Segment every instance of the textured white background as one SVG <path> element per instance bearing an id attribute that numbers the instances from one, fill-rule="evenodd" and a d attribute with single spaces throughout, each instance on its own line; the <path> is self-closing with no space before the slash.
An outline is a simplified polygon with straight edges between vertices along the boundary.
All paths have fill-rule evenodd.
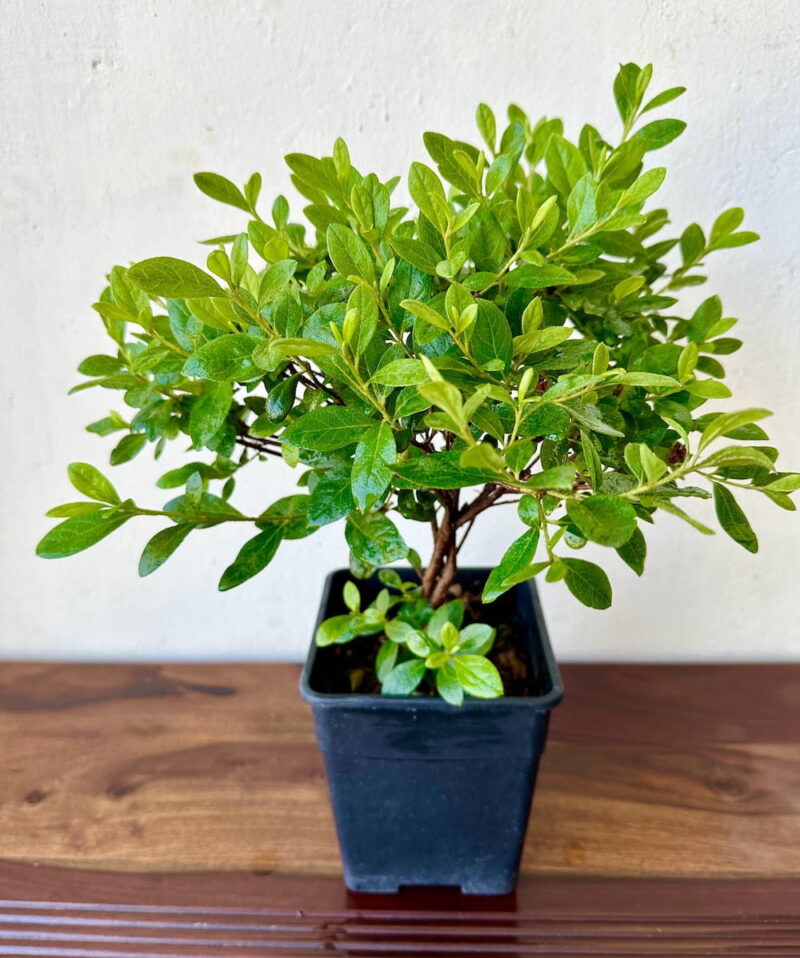
<path id="1" fill-rule="evenodd" d="M 768 425 L 788 464 L 799 465 L 800 321 L 798 314 L 798 9 L 796 0 L 495 2 L 424 0 L 353 2 L 155 0 L 3 0 L 0 45 L 2 348 L 2 632 L 0 656 L 42 658 L 299 658 L 307 645 L 323 575 L 346 559 L 340 525 L 284 546 L 267 573 L 228 595 L 215 592 L 216 580 L 244 538 L 238 528 L 201 532 L 151 579 L 136 578 L 138 552 L 160 522 L 133 521 L 98 547 L 75 558 L 48 563 L 33 557 L 34 543 L 48 527 L 44 509 L 73 497 L 63 469 L 71 459 L 106 465 L 110 443 L 83 432 L 84 424 L 103 415 L 119 394 L 91 390 L 66 399 L 81 357 L 105 349 L 100 323 L 90 307 L 109 265 L 165 253 L 203 261 L 195 239 L 239 229 L 239 214 L 199 195 L 190 179 L 194 170 L 219 170 L 240 183 L 255 168 L 264 173 L 266 195 L 288 190 L 284 153 L 327 151 L 337 133 L 348 139 L 357 166 L 389 176 L 423 155 L 421 133 L 428 128 L 471 137 L 474 106 L 484 99 L 500 111 L 513 99 L 533 114 L 564 115 L 571 135 L 587 119 L 613 137 L 617 123 L 609 86 L 619 60 L 655 63 L 654 91 L 682 83 L 690 90 L 673 108 L 690 126 L 677 142 L 651 158 L 670 167 L 663 193 L 678 230 L 695 218 L 707 227 L 720 210 L 740 202 L 749 212 L 745 226 L 763 233 L 761 244 L 710 257 L 711 290 L 721 293 L 727 314 L 739 316 L 747 347 L 726 361 L 738 406 L 761 404 L 777 411 Z M 648 535 L 650 555 L 642 582 L 608 552 L 616 601 L 601 614 L 578 607 L 562 585 L 541 586 L 551 633 L 561 659 L 800 659 L 797 597 L 800 519 L 752 496 L 746 502 L 763 549 L 755 558 L 721 535 L 708 540 L 668 516 Z M 511 510 L 494 510 L 478 527 L 464 559 L 477 563 L 495 562 L 519 527 Z M 117 487 L 144 504 L 164 501 L 151 482 L 167 467 L 145 456 L 112 472 Z M 290 470 L 271 463 L 248 477 L 238 501 L 255 509 L 293 488 Z"/>

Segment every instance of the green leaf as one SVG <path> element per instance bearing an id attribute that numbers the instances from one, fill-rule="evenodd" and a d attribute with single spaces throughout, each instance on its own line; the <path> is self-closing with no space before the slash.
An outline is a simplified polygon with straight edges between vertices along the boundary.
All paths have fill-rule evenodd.
<path id="1" fill-rule="evenodd" d="M 396 446 L 391 427 L 384 421 L 369 427 L 363 434 L 356 448 L 353 460 L 351 478 L 352 492 L 356 503 L 363 512 L 379 501 L 390 484 L 392 477 L 391 467 L 396 461 Z"/>
<path id="2" fill-rule="evenodd" d="M 496 667 L 485 656 L 468 654 L 464 655 L 458 654 L 451 660 L 457 680 L 465 692 L 479 698 L 495 698 L 503 695 L 503 686 L 501 677 Z"/>
<path id="3" fill-rule="evenodd" d="M 643 574 L 646 556 L 646 541 L 638 525 L 633 534 L 628 541 L 616 550 L 620 558 L 639 576 Z"/>
<path id="4" fill-rule="evenodd" d="M 617 209 L 623 209 L 643 202 L 660 188 L 665 178 L 666 168 L 658 167 L 647 171 L 638 177 L 631 186 L 624 190 L 617 204 Z"/>
<path id="5" fill-rule="evenodd" d="M 220 591 L 226 591 L 238 586 L 262 571 L 269 563 L 276 553 L 282 537 L 280 526 L 273 525 L 258 534 L 246 542 L 242 547 L 233 563 L 225 570 L 220 580 L 218 587 Z"/>
<path id="6" fill-rule="evenodd" d="M 484 103 L 480 103 L 477 108 L 476 113 L 476 123 L 479 131 L 491 152 L 494 152 L 496 140 L 496 121 L 494 113 L 488 105 Z"/>
<path id="7" fill-rule="evenodd" d="M 339 224 L 334 223 L 328 227 L 326 237 L 328 253 L 336 269 L 343 277 L 358 276 L 372 284 L 375 279 L 375 265 L 368 248 L 362 239 L 349 229 Z"/>
<path id="8" fill-rule="evenodd" d="M 771 472 L 774 467 L 772 460 L 762 451 L 757 448 L 742 446 L 730 446 L 717 451 L 703 461 L 699 463 L 698 468 L 703 468 L 711 466 L 722 468 L 741 466 L 755 466 L 764 468 Z"/>
<path id="9" fill-rule="evenodd" d="M 69 518 L 55 526 L 41 539 L 36 548 L 36 553 L 39 557 L 51 559 L 71 556 L 88 548 L 100 541 L 127 521 L 131 516 L 105 510 L 82 514 Z"/>
<path id="10" fill-rule="evenodd" d="M 186 375 L 217 381 L 248 381 L 259 377 L 263 374 L 253 360 L 253 354 L 258 342 L 247 334 L 238 333 L 220 336 L 201 345 L 185 362 L 183 370 Z"/>
<path id="11" fill-rule="evenodd" d="M 388 563 L 407 557 L 408 547 L 393 522 L 381 512 L 351 513 L 348 518 L 345 530 L 345 538 L 353 554 L 362 561 L 374 566 Z"/>
<path id="12" fill-rule="evenodd" d="M 487 604 L 492 602 L 512 586 L 506 581 L 531 563 L 539 541 L 539 528 L 530 528 L 511 544 L 496 567 L 491 572 L 484 586 L 482 597 L 482 603 Z"/>
<path id="13" fill-rule="evenodd" d="M 674 119 L 665 119 L 652 122 L 639 129 L 632 139 L 641 143 L 646 151 L 662 148 L 678 137 L 686 127 L 686 122 Z"/>
<path id="14" fill-rule="evenodd" d="M 473 623 L 461 630 L 459 637 L 459 652 L 464 653 L 470 653 L 478 655 L 485 655 L 491 647 L 494 641 L 496 630 L 486 623 Z"/>
<path id="15" fill-rule="evenodd" d="M 461 454 L 458 450 L 450 450 L 419 456 L 393 465 L 392 470 L 399 478 L 398 487 L 402 488 L 457 489 L 491 482 L 497 479 L 496 473 L 487 469 L 461 466 L 459 461 Z"/>
<path id="16" fill-rule="evenodd" d="M 655 96 L 642 107 L 641 114 L 668 103 L 672 101 L 686 92 L 686 88 L 681 86 L 670 88 Z"/>
<path id="17" fill-rule="evenodd" d="M 138 570 L 141 577 L 149 575 L 162 566 L 195 527 L 189 523 L 180 523 L 171 525 L 157 533 L 148 541 L 140 558 Z"/>
<path id="18" fill-rule="evenodd" d="M 221 175 L 210 172 L 199 172 L 194 175 L 194 182 L 203 193 L 215 200 L 235 207 L 246 212 L 250 212 L 251 207 L 243 194 L 235 184 Z"/>
<path id="19" fill-rule="evenodd" d="M 526 489 L 535 490 L 545 490 L 550 489 L 571 491 L 577 471 L 575 465 L 567 464 L 566 465 L 554 466 L 533 475 L 524 483 Z"/>
<path id="20" fill-rule="evenodd" d="M 519 267 L 506 275 L 504 281 L 507 286 L 532 290 L 542 289 L 552 286 L 567 285 L 575 281 L 576 276 L 564 268 L 547 264 L 539 266 L 528 264 Z"/>
<path id="21" fill-rule="evenodd" d="M 762 488 L 777 493 L 790 493 L 800 489 L 800 474 L 792 473 L 780 477 Z"/>
<path id="22" fill-rule="evenodd" d="M 127 275 L 134 284 L 149 294 L 170 298 L 217 297 L 227 296 L 225 292 L 212 277 L 191 263 L 171 257 L 156 257 L 141 261 L 129 268 Z"/>
<path id="23" fill-rule="evenodd" d="M 439 329 L 446 331 L 450 329 L 450 325 L 445 317 L 440 314 L 436 309 L 426 303 L 409 299 L 401 301 L 400 306 L 424 322 Z"/>
<path id="24" fill-rule="evenodd" d="M 381 691 L 383 695 L 402 696 L 411 694 L 418 686 L 425 674 L 426 666 L 424 660 L 417 658 L 395 666 L 383 681 Z"/>
<path id="25" fill-rule="evenodd" d="M 588 561 L 574 558 L 565 558 L 560 560 L 566 568 L 564 580 L 571 593 L 581 602 L 588 607 L 601 610 L 609 608 L 612 601 L 612 589 L 606 573 L 597 565 Z"/>
<path id="26" fill-rule="evenodd" d="M 331 523 L 347 516 L 352 510 L 354 505 L 351 487 L 350 473 L 337 475 L 325 476 L 315 485 L 311 493 L 307 513 L 308 522 L 315 526 L 321 526 Z"/>
<path id="27" fill-rule="evenodd" d="M 454 667 L 453 660 L 449 659 L 436 670 L 436 684 L 437 690 L 440 696 L 451 705 L 460 707 L 463 703 L 463 690 L 459 681 Z"/>
<path id="28" fill-rule="evenodd" d="M 436 275 L 436 268 L 440 258 L 436 251 L 427 243 L 422 240 L 396 236 L 391 239 L 392 248 L 397 254 L 413 266 L 431 276 Z"/>
<path id="29" fill-rule="evenodd" d="M 713 486 L 714 501 L 716 514 L 722 528 L 732 539 L 748 551 L 752 553 L 758 553 L 758 542 L 757 537 L 745 515 L 739 506 L 730 490 L 720 484 L 715 482 Z"/>
<path id="30" fill-rule="evenodd" d="M 84 495 L 99 502 L 108 503 L 115 505 L 120 502 L 120 498 L 113 485 L 94 467 L 87 463 L 77 462 L 69 465 L 68 470 L 68 476 L 73 486 Z"/>
<path id="31" fill-rule="evenodd" d="M 429 378 L 424 366 L 420 360 L 404 358 L 392 361 L 381 367 L 372 375 L 371 383 L 393 386 L 402 386 L 415 385 L 428 382 Z"/>
<path id="32" fill-rule="evenodd" d="M 470 350 L 475 360 L 483 367 L 505 372 L 509 369 L 512 357 L 512 335 L 509 323 L 506 317 L 495 304 L 487 300 L 480 300 L 478 304 L 478 314 L 470 330 Z"/>
<path id="33" fill-rule="evenodd" d="M 325 452 L 335 450 L 358 442 L 366 429 L 373 425 L 374 421 L 357 409 L 345 406 L 327 406 L 307 413 L 295 421 L 284 430 L 283 440 L 301 448 Z"/>
<path id="34" fill-rule="evenodd" d="M 143 433 L 131 433 L 122 437 L 110 454 L 110 464 L 115 466 L 131 460 L 142 450 L 147 443 L 147 436 Z"/>
<path id="35" fill-rule="evenodd" d="M 232 400 L 232 384 L 227 381 L 213 381 L 204 385 L 202 393 L 196 398 L 191 408 L 189 420 L 189 433 L 193 443 L 198 448 L 204 446 L 210 442 L 224 424 L 228 414 Z"/>
<path id="36" fill-rule="evenodd" d="M 448 206 L 444 189 L 440 180 L 436 173 L 423 163 L 415 162 L 411 164 L 408 179 L 409 191 L 412 198 L 421 212 L 437 228 L 440 233 L 444 234 L 448 225 Z"/>
<path id="37" fill-rule="evenodd" d="M 395 666 L 399 651 L 398 645 L 393 642 L 384 642 L 381 646 L 375 660 L 375 671 L 379 682 L 384 682 Z"/>
<path id="38" fill-rule="evenodd" d="M 568 222 L 570 227 L 570 236 L 575 236 L 585 231 L 596 222 L 598 217 L 597 202 L 597 186 L 592 173 L 587 173 L 579 179 L 570 192 L 567 203 Z"/>
<path id="39" fill-rule="evenodd" d="M 567 514 L 586 538 L 599 544 L 618 548 L 625 544 L 633 534 L 636 528 L 636 514 L 634 508 L 628 501 L 612 495 L 599 494 L 567 501 Z"/>
<path id="40" fill-rule="evenodd" d="M 752 423 L 771 415 L 770 410 L 755 408 L 740 411 L 717 416 L 706 425 L 701 436 L 698 448 L 698 452 L 721 436 L 726 435 L 733 430 Z"/>
<path id="41" fill-rule="evenodd" d="M 68 518 L 92 512 L 98 511 L 104 508 L 104 504 L 97 501 L 82 500 L 77 502 L 65 503 L 52 508 L 45 513 L 46 516 L 52 518 Z"/>
<path id="42" fill-rule="evenodd" d="M 361 623 L 361 617 L 350 614 L 343 614 L 327 618 L 321 623 L 315 635 L 315 642 L 320 647 L 325 647 L 334 644 L 340 644 L 348 642 L 362 634 Z"/>

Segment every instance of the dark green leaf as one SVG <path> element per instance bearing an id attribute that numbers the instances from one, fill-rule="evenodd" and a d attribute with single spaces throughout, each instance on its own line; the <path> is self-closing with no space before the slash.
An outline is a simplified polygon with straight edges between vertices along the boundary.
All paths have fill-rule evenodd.
<path id="1" fill-rule="evenodd" d="M 748 551 L 755 554 L 758 550 L 758 542 L 757 537 L 749 522 L 730 491 L 724 486 L 715 482 L 713 487 L 714 501 L 716 514 L 722 528 L 730 537 Z"/>
<path id="2" fill-rule="evenodd" d="M 405 557 L 408 552 L 408 547 L 393 522 L 381 512 L 368 512 L 362 514 L 353 512 L 349 517 L 346 525 L 345 538 L 354 555 L 362 561 L 374 566 L 392 562 Z"/>
<path id="3" fill-rule="evenodd" d="M 643 574 L 646 556 L 646 541 L 638 525 L 634 532 L 627 542 L 617 549 L 617 553 L 624 562 L 639 576 Z"/>
<path id="4" fill-rule="evenodd" d="M 189 421 L 189 433 L 195 447 L 201 447 L 209 443 L 225 422 L 232 400 L 232 386 L 230 382 L 224 381 L 205 383 L 201 393 L 195 400 L 191 409 Z"/>
<path id="5" fill-rule="evenodd" d="M 577 599 L 588 607 L 602 610 L 610 607 L 612 599 L 612 592 L 610 583 L 604 570 L 592 563 L 584 560 L 573 558 L 565 558 L 560 561 L 566 566 L 565 582 L 568 588 Z"/>
<path id="6" fill-rule="evenodd" d="M 279 526 L 275 525 L 264 530 L 246 542 L 241 549 L 233 563 L 225 570 L 220 580 L 218 587 L 220 591 L 226 591 L 239 585 L 248 580 L 263 570 L 269 563 L 276 553 L 282 537 Z"/>
<path id="7" fill-rule="evenodd" d="M 283 439 L 293 445 L 318 451 L 331 451 L 358 442 L 365 430 L 374 424 L 373 420 L 357 409 L 344 406 L 328 406 L 307 413 L 287 427 L 283 434 Z"/>
<path id="8" fill-rule="evenodd" d="M 618 548 L 624 545 L 633 534 L 636 528 L 636 514 L 632 506 L 628 501 L 615 496 L 600 494 L 567 501 L 567 514 L 586 538 L 599 544 Z"/>
<path id="9" fill-rule="evenodd" d="M 400 478 L 397 484 L 400 488 L 412 488 L 456 489 L 493 481 L 497 479 L 496 473 L 485 469 L 461 466 L 459 462 L 461 453 L 457 451 L 444 451 L 416 457 L 394 465 L 391 470 Z"/>
<path id="10" fill-rule="evenodd" d="M 537 547 L 539 538 L 539 527 L 530 529 L 512 543 L 496 567 L 493 568 L 485 584 L 482 595 L 482 603 L 490 603 L 512 586 L 505 581 L 520 571 L 531 563 Z"/>
<path id="11" fill-rule="evenodd" d="M 381 422 L 369 427 L 362 435 L 354 454 L 351 477 L 352 493 L 357 505 L 363 512 L 379 501 L 388 487 L 392 478 L 391 468 L 396 458 L 396 446 L 392 431 L 387 423 Z"/>
<path id="12" fill-rule="evenodd" d="M 148 575 L 160 568 L 175 551 L 192 530 L 194 526 L 188 523 L 179 523 L 167 527 L 154 535 L 148 542 L 145 547 L 139 562 L 139 575 L 143 577 Z"/>

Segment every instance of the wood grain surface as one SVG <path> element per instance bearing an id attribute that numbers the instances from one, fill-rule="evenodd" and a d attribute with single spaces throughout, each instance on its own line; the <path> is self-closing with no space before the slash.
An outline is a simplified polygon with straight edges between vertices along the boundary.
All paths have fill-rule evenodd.
<path id="1" fill-rule="evenodd" d="M 480 900 L 445 890 L 405 892 L 399 896 L 352 896 L 344 888 L 322 766 L 308 708 L 297 695 L 298 666 L 282 664 L 125 666 L 7 663 L 0 666 L 0 955 L 209 955 L 313 954 L 331 950 L 344 954 L 800 954 L 800 665 L 711 666 L 565 665 L 565 702 L 555 710 L 540 774 L 516 897 Z"/>

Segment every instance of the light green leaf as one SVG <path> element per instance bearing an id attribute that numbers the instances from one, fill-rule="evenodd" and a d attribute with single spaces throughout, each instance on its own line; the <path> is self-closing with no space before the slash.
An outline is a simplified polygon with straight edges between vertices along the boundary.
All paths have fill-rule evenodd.
<path id="1" fill-rule="evenodd" d="M 496 667 L 485 656 L 468 654 L 464 655 L 458 654 L 451 661 L 457 680 L 465 692 L 479 698 L 495 698 L 503 695 L 503 686 L 501 677 Z"/>
<path id="2" fill-rule="evenodd" d="M 213 278 L 193 264 L 171 257 L 155 257 L 140 262 L 129 268 L 127 275 L 134 284 L 149 294 L 170 298 L 216 297 L 226 296 L 225 292 Z"/>
<path id="3" fill-rule="evenodd" d="M 532 290 L 543 289 L 551 286 L 568 285 L 576 279 L 575 275 L 562 267 L 547 264 L 539 266 L 528 264 L 519 267 L 506 275 L 504 281 L 507 286 Z"/>
<path id="4" fill-rule="evenodd" d="M 115 505 L 120 502 L 120 498 L 111 482 L 105 477 L 93 466 L 87 463 L 78 462 L 68 465 L 68 476 L 73 486 L 84 495 L 99 502 L 108 503 Z"/>
<path id="5" fill-rule="evenodd" d="M 41 557 L 50 559 L 71 556 L 88 548 L 100 541 L 128 520 L 130 515 L 114 513 L 109 510 L 102 510 L 83 514 L 69 518 L 52 528 L 39 542 L 36 548 L 36 554 Z"/>
<path id="6" fill-rule="evenodd" d="M 194 182 L 203 193 L 215 200 L 235 207 L 246 212 L 250 212 L 250 205 L 241 191 L 233 182 L 218 174 L 210 172 L 199 172 L 194 175 Z"/>
<path id="7" fill-rule="evenodd" d="M 334 223 L 328 227 L 326 237 L 328 253 L 336 269 L 343 277 L 358 276 L 370 283 L 375 282 L 375 265 L 368 248 L 362 239 L 349 229 L 339 224 Z"/>

